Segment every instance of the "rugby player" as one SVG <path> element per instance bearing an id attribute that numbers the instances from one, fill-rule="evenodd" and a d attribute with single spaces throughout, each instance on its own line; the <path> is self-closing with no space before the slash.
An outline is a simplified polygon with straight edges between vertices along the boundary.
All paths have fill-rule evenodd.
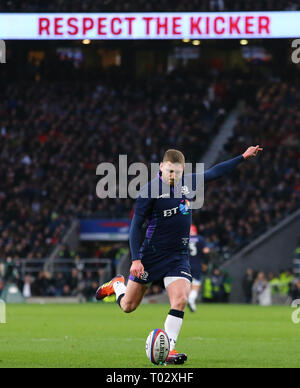
<path id="1" fill-rule="evenodd" d="M 183 364 L 187 359 L 187 355 L 183 353 L 178 353 L 175 348 L 177 339 L 180 332 L 191 286 L 192 277 L 189 259 L 189 251 L 190 230 L 192 222 L 192 213 L 189 202 L 184 194 L 183 186 L 185 158 L 181 152 L 176 150 L 168 150 L 164 156 L 158 177 L 151 181 L 144 189 L 148 192 L 148 196 L 140 195 L 136 201 L 135 211 L 130 230 L 130 245 L 132 261 L 129 280 L 126 287 L 124 277 L 120 275 L 98 288 L 95 299 L 100 300 L 114 293 L 121 309 L 126 313 L 131 313 L 139 306 L 148 287 L 152 282 L 163 280 L 171 307 L 165 322 L 165 328 L 170 340 L 170 352 L 166 361 L 167 364 Z M 248 148 L 245 153 L 231 160 L 218 164 L 204 173 L 204 183 L 217 179 L 233 171 L 244 161 L 254 157 L 263 150 L 259 146 Z M 142 245 L 142 227 L 146 220 L 149 224 L 145 239 Z M 153 199 L 150 194 L 152 187 L 158 185 L 160 194 Z M 196 179 L 196 174 L 192 174 Z"/>
<path id="2" fill-rule="evenodd" d="M 202 264 L 206 255 L 209 254 L 210 250 L 204 238 L 198 235 L 198 231 L 196 226 L 192 224 L 190 233 L 191 239 L 190 237 L 189 250 L 190 260 L 192 279 L 192 283 L 187 305 L 191 312 L 195 312 L 197 308 L 196 305 L 196 301 L 200 292 L 202 276 Z"/>

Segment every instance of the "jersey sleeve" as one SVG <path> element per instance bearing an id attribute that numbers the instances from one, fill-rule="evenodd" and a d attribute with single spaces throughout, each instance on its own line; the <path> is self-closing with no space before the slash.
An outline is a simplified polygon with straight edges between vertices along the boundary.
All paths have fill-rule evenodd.
<path id="1" fill-rule="evenodd" d="M 204 175 L 204 182 L 208 182 L 217 179 L 226 175 L 230 173 L 234 170 L 235 170 L 237 166 L 245 160 L 242 154 L 240 156 L 222 163 L 218 164 L 205 172 Z"/>
<path id="2" fill-rule="evenodd" d="M 187 183 L 192 178 L 192 185 L 193 191 L 196 191 L 200 184 L 209 182 L 217 179 L 229 174 L 236 169 L 238 165 L 242 163 L 245 160 L 242 154 L 240 156 L 224 162 L 218 164 L 203 173 L 188 174 L 184 176 L 184 180 L 185 178 Z M 198 182 L 200 177 L 203 181 Z"/>
<path id="3" fill-rule="evenodd" d="M 135 207 L 135 211 L 133 219 L 131 225 L 129 239 L 131 254 L 132 260 L 137 260 L 138 258 L 139 250 L 141 245 L 142 235 L 142 227 L 145 221 L 150 218 L 153 210 L 153 199 L 149 198 L 142 198 L 140 195 L 136 201 Z"/>

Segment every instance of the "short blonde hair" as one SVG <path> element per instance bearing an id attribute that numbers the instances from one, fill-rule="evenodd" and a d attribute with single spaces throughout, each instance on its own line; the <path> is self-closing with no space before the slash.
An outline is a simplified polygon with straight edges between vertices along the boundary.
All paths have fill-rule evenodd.
<path id="1" fill-rule="evenodd" d="M 174 149 L 170 149 L 166 151 L 163 158 L 163 162 L 179 163 L 184 166 L 185 164 L 185 158 L 182 152 L 179 151 Z"/>

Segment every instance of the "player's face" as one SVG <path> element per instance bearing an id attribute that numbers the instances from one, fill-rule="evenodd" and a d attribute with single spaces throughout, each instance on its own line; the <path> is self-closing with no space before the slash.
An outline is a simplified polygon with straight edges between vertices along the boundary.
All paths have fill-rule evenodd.
<path id="1" fill-rule="evenodd" d="M 163 181 L 172 186 L 174 186 L 182 177 L 184 169 L 183 165 L 179 163 L 164 162 L 160 164 L 160 169 L 162 173 L 162 177 Z"/>

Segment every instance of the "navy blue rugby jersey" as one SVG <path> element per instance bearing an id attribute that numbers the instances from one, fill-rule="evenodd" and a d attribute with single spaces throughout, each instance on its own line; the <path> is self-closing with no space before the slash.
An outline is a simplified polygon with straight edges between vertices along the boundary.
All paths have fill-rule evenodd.
<path id="1" fill-rule="evenodd" d="M 189 248 L 190 259 L 194 258 L 201 263 L 203 262 L 201 261 L 205 258 L 205 254 L 203 253 L 203 249 L 207 247 L 208 247 L 208 245 L 203 237 L 199 235 L 195 236 L 192 236 L 190 237 Z"/>
<path id="2" fill-rule="evenodd" d="M 151 198 L 147 199 L 139 197 L 136 202 L 135 211 L 135 216 L 139 216 L 144 220 L 148 220 L 148 227 L 143 245 L 139 254 L 139 260 L 146 256 L 152 256 L 163 255 L 170 252 L 183 253 L 187 253 L 188 248 L 190 227 L 192 220 L 191 204 L 184 194 L 180 195 L 180 198 L 175 198 L 174 194 L 180 186 L 179 184 L 174 188 L 164 183 L 160 176 L 155 180 L 148 184 L 149 191 L 153 184 L 159 184 L 160 188 L 160 192 L 155 199 Z M 156 183 L 159 178 L 160 182 Z"/>
<path id="3" fill-rule="evenodd" d="M 160 175 L 143 188 L 140 195 L 136 201 L 135 208 L 135 213 L 132 222 L 130 232 L 130 244 L 132 260 L 141 260 L 153 257 L 162 256 L 174 253 L 183 253 L 188 254 L 189 249 L 190 229 L 192 221 L 192 216 L 191 203 L 188 194 L 195 189 L 197 174 L 191 174 L 191 179 L 187 179 L 191 187 L 186 185 L 186 180 L 180 180 L 175 187 L 171 187 L 163 181 Z M 234 170 L 244 159 L 242 155 L 235 158 L 217 165 L 204 173 L 204 183 L 214 180 L 227 174 Z M 142 227 L 145 221 L 149 222 L 144 242 L 141 247 L 141 235 Z M 150 194 L 153 188 L 159 188 L 154 196 Z"/>

